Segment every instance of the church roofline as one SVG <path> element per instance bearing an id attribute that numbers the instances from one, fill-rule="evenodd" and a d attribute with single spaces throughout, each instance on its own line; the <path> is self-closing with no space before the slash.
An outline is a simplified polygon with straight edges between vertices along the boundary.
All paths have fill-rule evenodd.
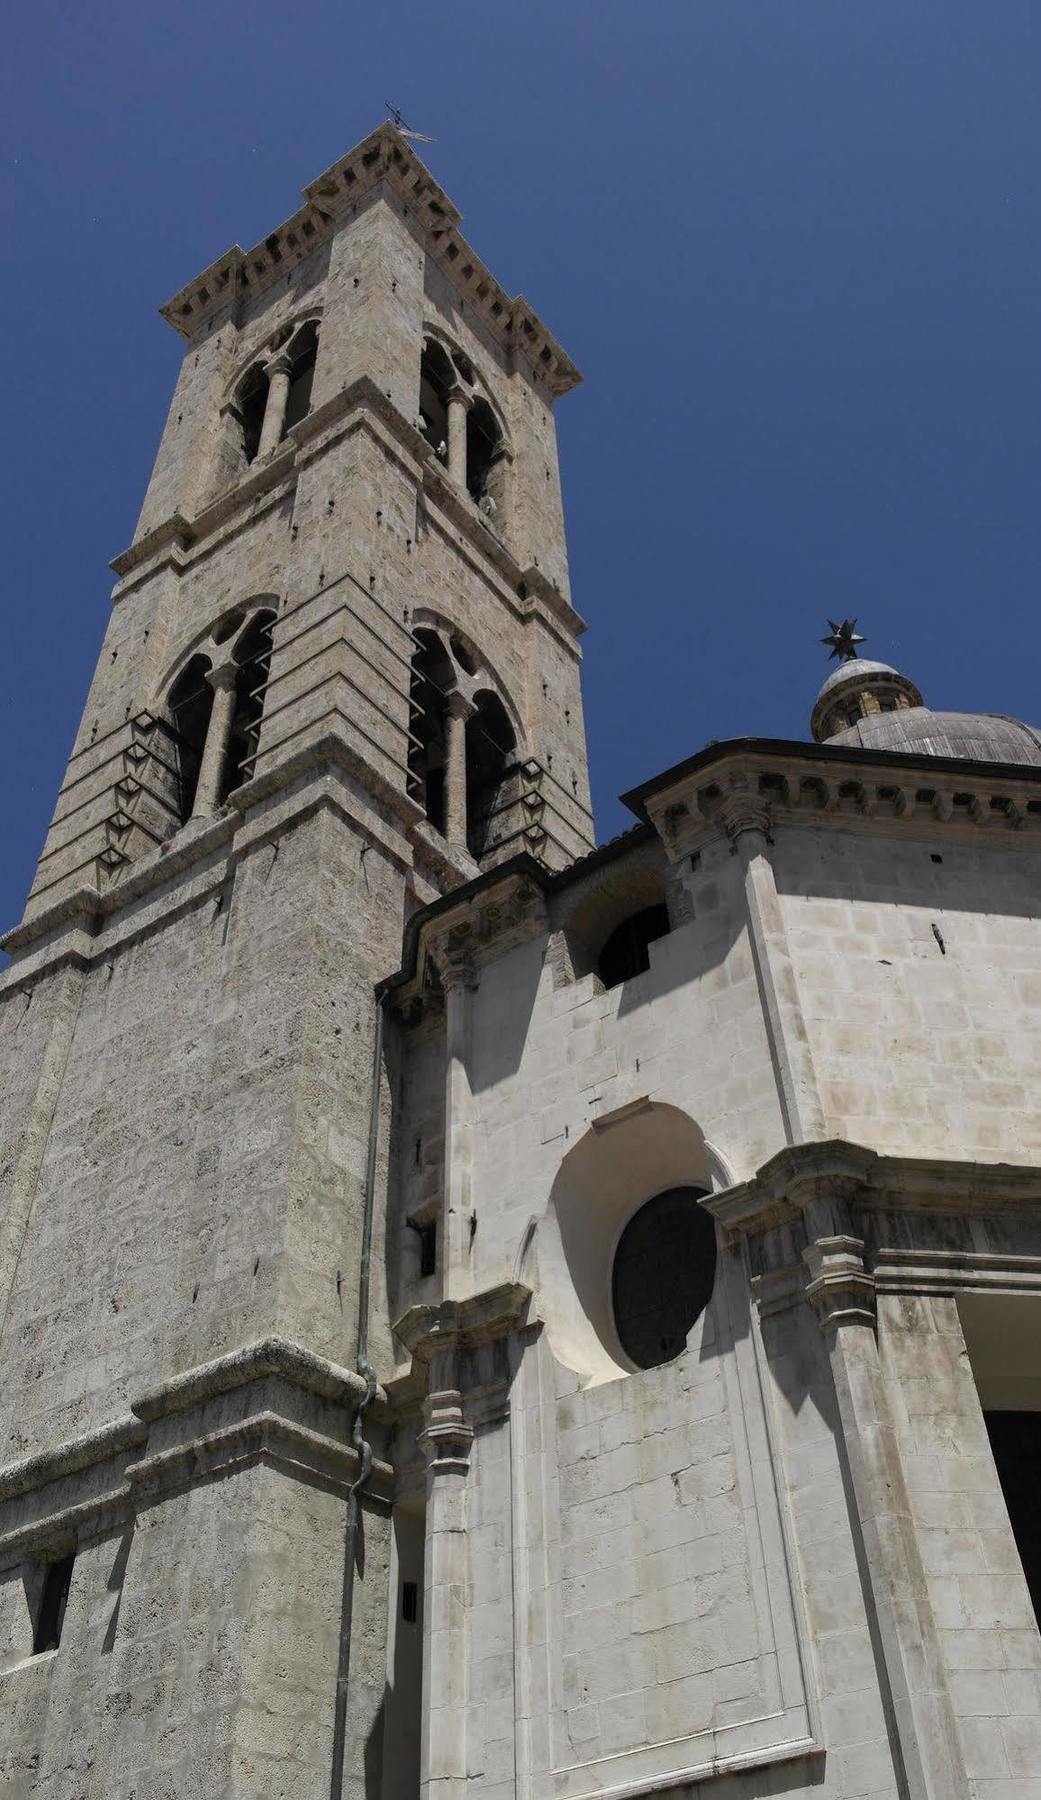
<path id="1" fill-rule="evenodd" d="M 509 297 L 459 231 L 461 214 L 398 130 L 387 121 L 302 190 L 305 205 L 250 250 L 234 245 L 159 309 L 162 315 L 182 337 L 192 338 L 210 314 L 263 292 L 332 236 L 344 211 L 383 180 L 389 180 L 426 232 L 429 246 L 443 271 L 505 350 L 519 353 L 543 376 L 552 395 L 561 396 L 582 380 L 578 369 L 523 296 Z"/>
<path id="2" fill-rule="evenodd" d="M 938 777 L 972 777 L 977 787 L 984 776 L 988 797 L 992 782 L 1013 782 L 1018 788 L 1041 785 L 1041 766 L 865 750 L 809 741 L 748 737 L 716 742 L 620 796 L 640 822 L 559 871 L 550 871 L 528 852 L 518 853 L 438 898 L 413 914 L 406 925 L 400 969 L 376 985 L 377 997 L 405 988 L 416 976 L 421 938 L 430 926 L 474 907 L 501 885 L 529 884 L 548 897 L 587 877 L 595 869 L 625 855 L 659 832 L 648 803 L 695 777 L 720 774 L 729 763 L 740 770 L 753 758 L 797 770 L 810 764 L 840 772 L 890 771 L 905 776 L 903 787 L 910 790 L 920 782 L 934 796 Z M 986 803 L 999 808 L 1002 822 L 1013 826 L 1021 822 L 1015 808 L 1009 813 L 1004 795 Z M 976 793 L 971 794 L 970 821 L 978 824 L 986 809 Z M 950 807 L 934 814 L 938 821 L 950 816 Z M 895 781 L 891 790 L 883 786 L 881 793 L 897 792 L 902 785 Z M 1030 801 L 1033 816 L 1041 801 Z"/>
<path id="3" fill-rule="evenodd" d="M 620 796 L 621 800 L 639 819 L 649 822 L 648 801 L 694 775 L 703 774 L 735 756 L 752 756 L 783 762 L 830 764 L 865 771 L 872 767 L 907 773 L 918 772 L 925 776 L 972 774 L 978 779 L 984 772 L 988 781 L 1005 779 L 1033 784 L 1041 779 L 1041 766 L 1024 763 L 1005 763 L 852 747 L 828 742 L 818 744 L 811 741 L 747 737 L 715 742 Z"/>

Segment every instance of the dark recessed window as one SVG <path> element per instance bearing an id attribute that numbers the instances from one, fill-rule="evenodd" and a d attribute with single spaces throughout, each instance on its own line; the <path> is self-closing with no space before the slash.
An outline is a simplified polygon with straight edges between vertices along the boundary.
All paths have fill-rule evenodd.
<path id="1" fill-rule="evenodd" d="M 649 970 L 649 944 L 668 934 L 670 928 L 667 907 L 663 904 L 656 904 L 645 908 L 626 919 L 613 931 L 601 950 L 597 971 L 606 988 L 610 988 Z"/>
<path id="2" fill-rule="evenodd" d="M 50 1563 L 46 1566 L 34 1632 L 33 1655 L 57 1648 L 60 1642 L 75 1556 L 71 1554 L 60 1560 Z"/>
<path id="3" fill-rule="evenodd" d="M 704 1190 L 692 1187 L 676 1187 L 663 1192 L 642 1207 L 624 1229 L 615 1254 L 612 1278 L 613 1309 L 617 1334 L 626 1356 L 639 1368 L 649 1368 L 671 1361 L 684 1349 L 687 1336 L 711 1298 L 716 1269 L 716 1236 L 713 1218 L 697 1203 Z"/>
<path id="4" fill-rule="evenodd" d="M 426 1278 L 436 1273 L 437 1265 L 437 1234 L 436 1221 L 427 1221 L 414 1226 L 418 1241 L 419 1261 L 419 1273 L 421 1277 Z"/>
<path id="5" fill-rule="evenodd" d="M 1041 1624 L 1041 1514 L 1038 1509 L 1041 1496 L 1041 1413 L 1016 1411 L 987 1411 L 984 1418 L 998 1475 L 1036 1618 Z"/>
<path id="6" fill-rule="evenodd" d="M 402 1618 L 404 1622 L 412 1624 L 416 1623 L 418 1619 L 418 1584 L 413 1581 L 404 1581 L 402 1585 Z"/>

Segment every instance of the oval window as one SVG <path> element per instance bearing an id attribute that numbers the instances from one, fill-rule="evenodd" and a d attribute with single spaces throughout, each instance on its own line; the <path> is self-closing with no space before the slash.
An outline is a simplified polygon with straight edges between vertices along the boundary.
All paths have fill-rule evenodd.
<path id="1" fill-rule="evenodd" d="M 705 1189 L 678 1187 L 663 1192 L 645 1204 L 628 1222 L 616 1248 L 612 1276 L 613 1311 L 618 1338 L 626 1355 L 638 1368 L 650 1368 L 671 1361 L 684 1349 L 687 1336 L 711 1298 L 716 1268 L 716 1237 L 714 1220 L 697 1204 Z"/>

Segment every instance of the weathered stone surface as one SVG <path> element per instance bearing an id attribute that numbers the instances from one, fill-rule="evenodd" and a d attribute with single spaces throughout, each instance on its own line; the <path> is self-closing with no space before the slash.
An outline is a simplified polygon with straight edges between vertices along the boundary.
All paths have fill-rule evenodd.
<path id="1" fill-rule="evenodd" d="M 359 1800 L 576 1800 L 653 1794 L 703 1800 L 1034 1800 L 1041 1792 L 1041 1642 L 983 1413 L 1041 1408 L 1040 789 L 1035 771 L 749 741 L 712 747 L 630 795 L 639 825 L 594 853 L 552 410 L 578 374 L 527 303 L 507 297 L 459 234 L 459 214 L 390 126 L 309 186 L 302 211 L 250 252 L 231 251 L 163 309 L 187 341 L 184 364 L 63 789 L 0 992 L 0 1786 L 18 1800 L 189 1800 L 194 1794 L 325 1800 L 335 1779 L 338 1681 L 347 1678 L 341 1793 Z M 717 1260 L 680 1356 L 634 1369 L 615 1321 L 612 1274 L 624 1230 L 646 1200 L 678 1187 L 716 1222 Z M 182 825 L 184 765 L 167 696 L 193 657 L 232 658 L 242 623 L 271 610 L 274 649 L 243 779 L 220 786 L 246 716 L 231 668 L 221 737 L 202 730 L 216 807 Z M 408 755 L 417 724 L 411 666 L 416 630 L 440 634 L 454 720 L 444 833 Z M 476 802 L 467 731 L 482 691 L 496 694 L 516 743 L 488 842 L 470 849 L 459 815 Z M 462 480 L 474 396 L 484 397 L 502 431 L 494 507 L 481 507 Z M 420 422 L 424 340 L 457 359 L 444 455 Z M 280 437 L 297 331 L 319 330 L 310 401 Z M 58 1647 L 39 1645 L 49 1570 L 76 1553 Z M 256 369 L 277 397 L 248 463 L 243 377 Z M 606 987 L 600 955 L 631 932 L 629 972 Z M 354 1573 L 344 1564 L 361 1482 Z"/>

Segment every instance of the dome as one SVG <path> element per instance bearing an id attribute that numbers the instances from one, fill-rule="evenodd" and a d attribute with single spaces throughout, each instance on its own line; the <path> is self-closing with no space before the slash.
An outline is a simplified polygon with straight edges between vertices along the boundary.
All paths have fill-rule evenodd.
<path id="1" fill-rule="evenodd" d="M 923 705 L 923 695 L 911 680 L 887 664 L 853 655 L 842 661 L 827 677 L 821 687 L 814 705 L 811 722 L 812 733 L 817 742 L 833 741 L 838 734 L 855 727 L 861 718 L 875 714 L 919 708 Z"/>
<path id="2" fill-rule="evenodd" d="M 841 662 L 829 673 L 818 692 L 816 706 L 832 695 L 837 689 L 861 678 L 879 675 L 893 677 L 897 677 L 898 672 L 885 663 L 865 658 L 855 657 Z"/>
<path id="3" fill-rule="evenodd" d="M 915 755 L 931 755 L 988 762 L 1041 766 L 1041 731 L 1006 715 L 942 712 L 919 706 L 892 712 L 868 715 L 826 739 L 829 744 Z"/>

